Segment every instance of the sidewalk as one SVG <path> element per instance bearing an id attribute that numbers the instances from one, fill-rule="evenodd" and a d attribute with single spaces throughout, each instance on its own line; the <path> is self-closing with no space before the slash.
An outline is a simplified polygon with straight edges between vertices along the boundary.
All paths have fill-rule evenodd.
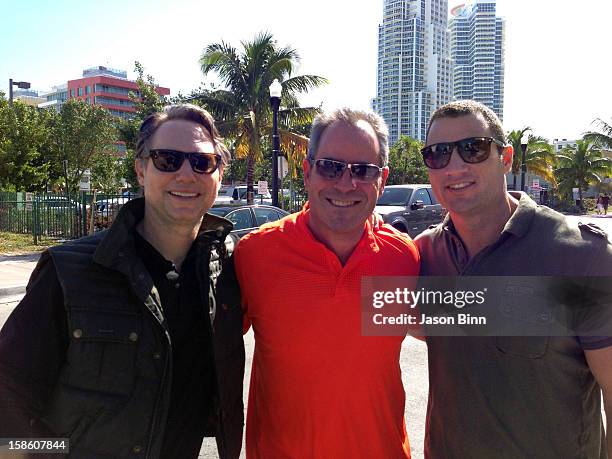
<path id="1" fill-rule="evenodd" d="M 6 303 L 10 302 L 15 298 L 21 298 L 25 293 L 25 288 L 32 272 L 40 256 L 40 252 L 17 255 L 0 255 L 0 303 Z"/>

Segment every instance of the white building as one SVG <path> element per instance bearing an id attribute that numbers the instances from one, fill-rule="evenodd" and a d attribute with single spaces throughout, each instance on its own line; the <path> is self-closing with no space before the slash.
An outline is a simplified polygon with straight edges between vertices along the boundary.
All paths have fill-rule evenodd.
<path id="1" fill-rule="evenodd" d="M 466 4 L 452 8 L 449 23 L 451 45 L 453 92 L 453 100 L 472 99 L 478 101 L 489 107 L 503 120 L 504 96 L 504 20 L 496 15 L 496 0 L 473 0 Z"/>
<path id="2" fill-rule="evenodd" d="M 28 89 L 15 89 L 13 92 L 13 100 L 18 100 L 28 105 L 36 107 L 40 103 L 45 100 L 40 97 L 38 90 Z"/>
<path id="3" fill-rule="evenodd" d="M 383 0 L 383 19 L 379 26 L 377 80 L 377 96 L 372 102 L 372 108 L 382 116 L 389 125 L 391 145 L 403 134 L 424 141 L 428 121 L 433 110 L 451 100 L 451 78 L 449 34 L 447 29 L 448 11 L 448 0 Z"/>
<path id="4" fill-rule="evenodd" d="M 576 147 L 577 145 L 576 140 L 560 139 L 554 139 L 552 143 L 554 148 L 554 152 L 556 153 L 560 153 L 564 148 L 569 147 Z"/>
<path id="5" fill-rule="evenodd" d="M 67 84 L 62 85 L 53 86 L 51 91 L 44 92 L 39 95 L 46 100 L 38 105 L 39 108 L 50 109 L 55 109 L 58 113 L 68 97 L 68 93 Z"/>

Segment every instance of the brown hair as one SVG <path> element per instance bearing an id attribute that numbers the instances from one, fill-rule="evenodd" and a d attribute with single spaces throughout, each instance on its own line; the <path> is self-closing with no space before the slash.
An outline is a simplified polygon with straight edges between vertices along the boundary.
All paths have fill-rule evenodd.
<path id="1" fill-rule="evenodd" d="M 185 104 L 168 105 L 161 111 L 153 113 L 144 120 L 140 128 L 136 146 L 136 158 L 146 158 L 149 153 L 151 139 L 155 133 L 164 122 L 172 120 L 181 120 L 194 122 L 204 127 L 211 137 L 215 152 L 221 156 L 221 162 L 223 166 L 227 165 L 231 158 L 230 152 L 224 144 L 223 140 L 214 124 L 214 120 L 210 114 L 202 108 L 195 105 Z"/>
<path id="2" fill-rule="evenodd" d="M 444 105 L 436 109 L 431 116 L 427 130 L 427 137 L 432 125 L 435 120 L 446 117 L 455 118 L 468 115 L 479 115 L 483 117 L 489 129 L 491 130 L 493 137 L 505 144 L 506 142 L 505 134 L 500 120 L 496 114 L 489 108 L 482 103 L 472 100 L 459 100 Z"/>

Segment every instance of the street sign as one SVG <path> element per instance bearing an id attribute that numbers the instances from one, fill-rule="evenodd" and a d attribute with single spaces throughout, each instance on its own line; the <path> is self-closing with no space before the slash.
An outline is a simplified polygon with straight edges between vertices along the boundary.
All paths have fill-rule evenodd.
<path id="1" fill-rule="evenodd" d="M 91 183 L 90 179 L 91 175 L 91 171 L 87 168 L 83 173 L 80 180 L 79 187 L 79 191 L 85 191 L 89 192 L 91 189 Z"/>
<path id="2" fill-rule="evenodd" d="M 266 181 L 258 181 L 257 188 L 257 193 L 260 194 L 267 194 L 268 192 L 268 182 Z"/>
<path id="3" fill-rule="evenodd" d="M 25 198 L 26 202 L 25 207 L 26 211 L 32 211 L 32 205 L 34 194 L 35 193 L 30 192 L 26 192 L 25 194 Z"/>

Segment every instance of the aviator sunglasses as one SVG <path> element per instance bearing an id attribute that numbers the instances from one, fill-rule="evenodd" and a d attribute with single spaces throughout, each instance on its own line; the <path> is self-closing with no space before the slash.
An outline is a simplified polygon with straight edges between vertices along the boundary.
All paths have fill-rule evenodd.
<path id="1" fill-rule="evenodd" d="M 440 169 L 445 167 L 449 164 L 451 156 L 455 146 L 459 155 L 464 162 L 472 164 L 483 162 L 489 157 L 491 149 L 491 144 L 494 143 L 500 147 L 505 147 L 504 143 L 496 139 L 489 137 L 471 137 L 453 142 L 446 142 L 434 144 L 424 147 L 421 151 L 425 165 L 431 169 Z"/>
<path id="2" fill-rule="evenodd" d="M 151 149 L 149 156 L 157 170 L 164 172 L 177 172 L 181 167 L 186 158 L 189 162 L 194 173 L 201 174 L 212 174 L 218 168 L 221 161 L 221 156 L 217 154 L 207 153 L 187 153 L 169 149 Z"/>
<path id="3" fill-rule="evenodd" d="M 375 164 L 363 163 L 348 163 L 340 161 L 328 159 L 318 159 L 311 162 L 315 165 L 316 172 L 325 179 L 334 180 L 341 178 L 345 170 L 349 169 L 352 178 L 358 181 L 365 182 L 374 182 L 379 178 L 383 169 Z"/>

